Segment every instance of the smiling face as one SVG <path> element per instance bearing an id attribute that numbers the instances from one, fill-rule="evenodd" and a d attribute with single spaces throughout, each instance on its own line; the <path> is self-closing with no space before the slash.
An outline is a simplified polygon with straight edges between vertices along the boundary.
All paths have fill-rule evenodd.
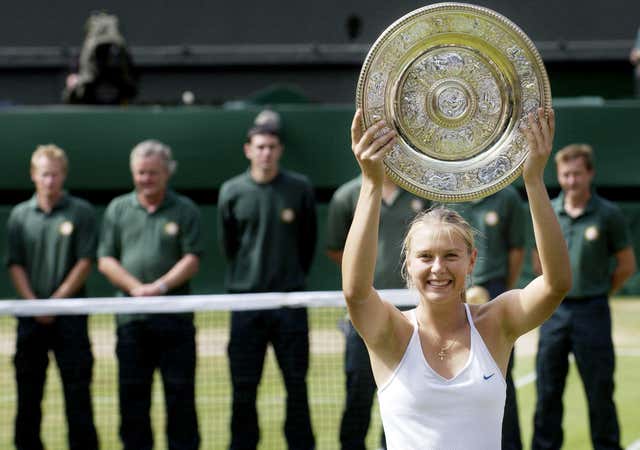
<path id="1" fill-rule="evenodd" d="M 419 224 L 413 230 L 406 258 L 406 269 L 410 284 L 418 290 L 423 298 L 431 302 L 444 302 L 453 299 L 457 301 L 461 300 L 466 287 L 466 277 L 472 272 L 477 253 L 475 249 L 470 249 L 467 242 L 454 226 L 440 223 L 441 224 Z"/>

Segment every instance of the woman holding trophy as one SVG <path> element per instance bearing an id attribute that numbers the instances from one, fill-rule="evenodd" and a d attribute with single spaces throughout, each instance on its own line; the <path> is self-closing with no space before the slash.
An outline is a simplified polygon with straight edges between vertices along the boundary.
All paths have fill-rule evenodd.
<path id="1" fill-rule="evenodd" d="M 408 286 L 419 293 L 419 304 L 415 309 L 403 312 L 379 296 L 373 285 L 382 185 L 385 170 L 383 160 L 394 146 L 397 132 L 380 121 L 364 130 L 361 109 L 356 112 L 351 129 L 353 152 L 362 172 L 362 186 L 352 225 L 345 246 L 342 267 L 343 289 L 350 317 L 367 346 L 377 387 L 383 423 L 389 449 L 499 449 L 505 394 L 505 374 L 510 353 L 517 338 L 540 324 L 551 315 L 572 284 L 568 252 L 543 181 L 543 172 L 551 151 L 555 125 L 553 110 L 540 108 L 523 119 L 520 129 L 526 139 L 528 154 L 523 165 L 523 178 L 528 197 L 537 247 L 540 254 L 542 274 L 523 288 L 507 291 L 486 305 L 467 305 L 464 298 L 467 277 L 472 271 L 477 255 L 473 242 L 473 231 L 456 212 L 438 207 L 418 216 L 409 228 L 404 245 L 404 271 Z"/>

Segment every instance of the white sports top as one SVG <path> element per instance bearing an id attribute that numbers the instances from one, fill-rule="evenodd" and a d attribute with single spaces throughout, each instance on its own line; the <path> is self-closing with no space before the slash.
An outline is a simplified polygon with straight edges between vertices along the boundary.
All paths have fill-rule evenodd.
<path id="1" fill-rule="evenodd" d="M 470 327 L 470 349 L 467 362 L 458 374 L 449 379 L 444 378 L 431 368 L 424 356 L 419 337 L 415 309 L 409 312 L 414 329 L 404 355 L 391 377 L 378 391 L 378 397 L 388 450 L 499 450 L 501 446 L 501 432 L 506 393 L 506 381 L 474 325 L 468 305 L 464 304 Z"/>

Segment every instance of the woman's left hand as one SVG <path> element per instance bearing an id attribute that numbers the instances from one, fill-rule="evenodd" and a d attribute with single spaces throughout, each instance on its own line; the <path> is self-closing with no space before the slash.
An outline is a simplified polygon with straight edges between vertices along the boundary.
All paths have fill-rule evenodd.
<path id="1" fill-rule="evenodd" d="M 383 160 L 385 156 L 392 148 L 395 143 L 396 136 L 396 132 L 388 127 L 384 121 L 379 121 L 370 126 L 367 130 L 363 130 L 362 123 L 362 109 L 358 109 L 354 116 L 351 128 L 352 150 L 364 177 L 382 183 L 384 175 L 384 169 Z"/>
<path id="2" fill-rule="evenodd" d="M 542 177 L 544 172 L 545 167 L 552 150 L 555 127 L 555 114 L 553 109 L 548 109 L 538 108 L 537 114 L 529 113 L 527 118 L 528 126 L 521 128 L 527 140 L 529 148 L 529 153 L 523 167 L 523 177 L 525 181 L 529 180 L 533 180 L 537 177 Z"/>

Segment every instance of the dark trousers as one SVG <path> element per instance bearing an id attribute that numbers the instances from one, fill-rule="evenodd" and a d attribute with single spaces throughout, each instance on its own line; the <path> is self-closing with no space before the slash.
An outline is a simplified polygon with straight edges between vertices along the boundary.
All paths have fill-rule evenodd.
<path id="1" fill-rule="evenodd" d="M 506 376 L 506 385 L 507 383 L 506 397 L 502 427 L 502 450 L 522 450 L 522 442 L 519 424 L 519 420 L 516 391 L 512 375 L 514 364 L 514 351 L 512 351 L 509 361 Z M 493 299 L 506 290 L 506 284 L 504 279 L 494 279 L 478 284 L 489 291 L 490 299 Z"/>
<path id="2" fill-rule="evenodd" d="M 151 450 L 153 446 L 153 438 L 150 420 L 150 412 L 153 375 L 156 368 L 160 370 L 163 384 L 166 414 L 166 431 L 169 450 L 193 450 L 199 448 L 200 440 L 195 403 L 195 379 L 196 357 L 195 330 L 192 319 L 169 314 L 153 314 L 149 318 L 118 326 L 118 338 L 116 350 L 118 359 L 119 399 L 121 423 L 120 428 L 120 436 L 124 450 Z"/>
<path id="3" fill-rule="evenodd" d="M 90 450 L 98 448 L 98 441 L 93 419 L 93 413 L 90 389 L 92 375 L 93 359 L 87 328 L 87 316 L 58 316 L 52 324 L 46 325 L 37 323 L 34 318 L 19 318 L 15 356 L 14 360 L 17 389 L 17 412 L 15 422 L 15 445 L 17 450 L 40 450 L 44 448 L 40 436 L 41 421 L 42 417 L 41 404 L 49 359 L 49 350 L 53 351 L 58 367 L 63 386 L 68 433 L 69 450 Z"/>
<path id="4" fill-rule="evenodd" d="M 312 450 L 315 445 L 308 404 L 306 378 L 309 365 L 309 343 L 307 313 L 306 308 L 282 308 L 273 310 L 249 311 L 232 311 L 230 339 L 228 347 L 229 362 L 233 389 L 233 399 L 231 423 L 231 450 L 256 449 L 260 436 L 256 404 L 257 390 L 261 377 L 268 343 L 272 344 L 287 392 L 284 432 L 290 450 Z"/>
<path id="5" fill-rule="evenodd" d="M 370 360 L 366 346 L 350 321 L 346 321 L 345 328 L 346 339 L 345 360 L 346 388 L 346 396 L 345 407 L 340 426 L 340 441 L 342 450 L 366 450 L 365 441 L 370 423 L 371 411 L 376 390 L 376 386 L 371 367 Z M 386 448 L 384 431 L 381 435 L 380 448 Z"/>
<path id="6" fill-rule="evenodd" d="M 611 333 L 611 320 L 608 300 L 606 296 L 578 299 L 565 299 L 552 316 L 541 326 L 538 352 L 536 361 L 537 379 L 537 398 L 532 449 L 560 449 L 563 441 L 562 419 L 563 413 L 562 398 L 568 370 L 568 354 L 573 353 L 579 373 L 582 379 L 588 402 L 591 437 L 594 450 L 614 449 L 619 450 L 619 428 L 615 404 L 613 400 L 615 359 Z"/>

